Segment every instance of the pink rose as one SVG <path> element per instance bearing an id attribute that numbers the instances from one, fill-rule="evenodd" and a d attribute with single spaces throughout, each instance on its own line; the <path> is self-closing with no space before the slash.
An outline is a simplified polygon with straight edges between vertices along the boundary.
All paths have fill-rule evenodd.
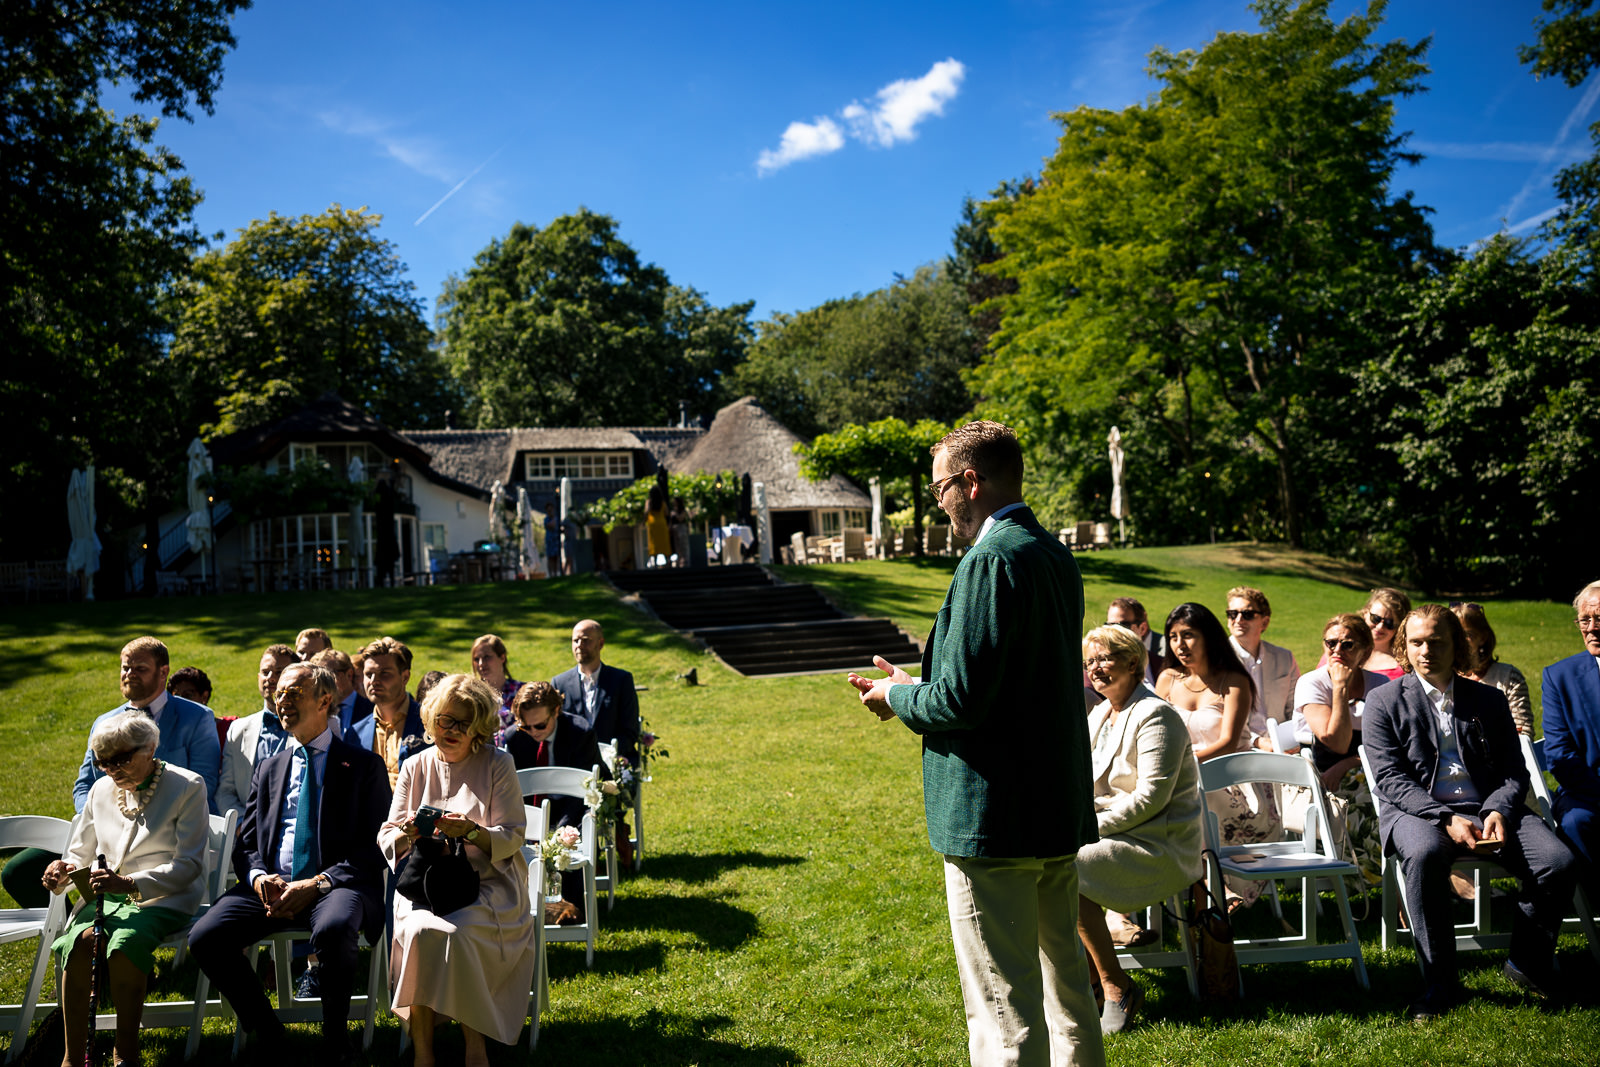
<path id="1" fill-rule="evenodd" d="M 558 842 L 564 847 L 572 848 L 577 846 L 581 838 L 581 833 L 578 828 L 571 826 L 560 827 L 557 833 Z"/>

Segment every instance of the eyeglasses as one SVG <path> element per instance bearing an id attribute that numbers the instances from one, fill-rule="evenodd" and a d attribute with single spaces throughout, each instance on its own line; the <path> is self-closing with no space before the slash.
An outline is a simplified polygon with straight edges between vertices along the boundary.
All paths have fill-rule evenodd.
<path id="1" fill-rule="evenodd" d="M 136 758 L 140 750 L 132 749 L 111 757 L 94 759 L 94 764 L 100 770 L 107 773 L 122 768 Z"/>
<path id="2" fill-rule="evenodd" d="M 950 483 L 964 475 L 965 470 L 934 482 L 929 485 L 929 491 L 936 502 L 941 501 L 944 493 Z M 982 481 L 986 478 L 980 473 L 973 471 L 976 480 Z"/>
<path id="3" fill-rule="evenodd" d="M 1600 630 L 1600 616 L 1592 615 L 1583 615 L 1577 617 L 1575 621 L 1577 626 L 1581 630 Z"/>
<path id="4" fill-rule="evenodd" d="M 1376 628 L 1380 627 L 1392 630 L 1396 628 L 1396 623 L 1391 619 L 1385 616 L 1368 613 L 1368 619 L 1372 627 Z"/>
<path id="5" fill-rule="evenodd" d="M 439 729 L 454 733 L 466 733 L 471 725 L 471 721 L 459 719 L 445 715 L 437 715 L 434 720 L 434 725 Z"/>
<path id="6" fill-rule="evenodd" d="M 1324 638 L 1323 643 L 1329 651 L 1339 651 L 1348 653 L 1357 647 L 1357 643 L 1354 639 L 1348 638 L 1341 639 L 1331 638 Z"/>
<path id="7" fill-rule="evenodd" d="M 1262 613 L 1252 609 L 1245 609 L 1239 610 L 1229 609 L 1225 611 L 1226 618 L 1231 621 L 1236 620 L 1242 620 L 1247 622 L 1255 620 Z"/>
<path id="8" fill-rule="evenodd" d="M 1111 667 L 1115 667 L 1119 661 L 1117 657 L 1108 653 L 1102 653 L 1085 659 L 1085 667 L 1096 667 L 1100 666 Z"/>
<path id="9" fill-rule="evenodd" d="M 297 702 L 308 690 L 302 686 L 289 686 L 278 689 L 274 694 L 273 699 L 275 705 L 280 705 L 290 702 Z"/>

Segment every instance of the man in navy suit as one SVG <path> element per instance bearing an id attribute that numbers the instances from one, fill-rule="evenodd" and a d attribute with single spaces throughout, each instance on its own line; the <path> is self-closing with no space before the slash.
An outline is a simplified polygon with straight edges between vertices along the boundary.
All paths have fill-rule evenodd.
<path id="1" fill-rule="evenodd" d="M 341 650 L 328 648 L 314 654 L 307 661 L 327 668 L 334 674 L 337 686 L 335 712 L 340 724 L 337 728 L 341 734 L 356 722 L 371 714 L 374 705 L 357 687 L 356 671 L 350 657 Z"/>
<path id="2" fill-rule="evenodd" d="M 616 741 L 619 753 L 637 767 L 637 744 L 639 732 L 639 704 L 631 673 L 605 664 L 600 660 L 605 641 L 600 623 L 587 618 L 576 624 L 572 632 L 572 650 L 577 666 L 556 676 L 551 683 L 565 695 L 562 712 L 590 731 L 601 744 Z"/>
<path id="3" fill-rule="evenodd" d="M 1507 700 L 1498 689 L 1455 675 L 1453 665 L 1469 660 L 1468 640 L 1456 615 L 1440 605 L 1424 605 L 1407 615 L 1395 639 L 1395 656 L 1406 673 L 1399 681 L 1370 693 L 1364 710 L 1363 741 L 1374 776 L 1370 786 L 1383 805 L 1378 828 L 1386 855 L 1397 855 L 1426 988 L 1410 1010 L 1414 1020 L 1428 1020 L 1449 1009 L 1459 997 L 1450 877 L 1452 864 L 1485 841 L 1502 841 L 1492 858 L 1523 883 L 1505 976 L 1524 990 L 1548 998 L 1554 991 L 1553 953 L 1560 923 L 1573 898 L 1578 863 L 1568 847 L 1522 802 L 1530 783 Z"/>
<path id="4" fill-rule="evenodd" d="M 1563 832 L 1591 867 L 1600 853 L 1600 826 L 1594 819 L 1600 808 L 1600 580 L 1588 584 L 1572 602 L 1585 649 L 1545 669 L 1542 678 L 1542 712 L 1545 762 L 1560 784 L 1552 807 Z"/>
<path id="5" fill-rule="evenodd" d="M 240 880 L 195 925 L 188 940 L 197 962 L 232 1006 L 246 1030 L 256 1035 L 267 1058 L 280 1051 L 285 1033 L 242 950 L 264 937 L 285 930 L 310 930 L 312 949 L 319 959 L 325 1054 L 340 1063 L 351 1056 L 346 1027 L 356 971 L 358 933 L 377 939 L 384 923 L 383 861 L 376 835 L 389 810 L 390 792 L 383 762 L 374 754 L 340 742 L 329 722 L 337 687 L 329 670 L 309 664 L 296 664 L 283 671 L 275 698 L 278 714 L 293 738 L 288 748 L 257 764 L 246 809 L 239 825 L 235 861 Z"/>

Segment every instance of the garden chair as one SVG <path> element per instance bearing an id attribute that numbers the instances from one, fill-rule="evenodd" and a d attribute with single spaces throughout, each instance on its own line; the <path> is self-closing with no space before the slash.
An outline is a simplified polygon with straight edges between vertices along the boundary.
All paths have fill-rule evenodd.
<path id="1" fill-rule="evenodd" d="M 1086 521 L 1076 522 L 1073 540 L 1075 549 L 1080 551 L 1091 549 L 1093 545 L 1093 523 Z"/>
<path id="2" fill-rule="evenodd" d="M 6 1059 L 8 1063 L 20 1054 L 27 1041 L 47 970 L 51 965 L 50 944 L 65 926 L 67 897 L 53 895 L 45 908 L 20 908 L 0 910 L 0 945 L 36 938 L 40 941 L 21 1004 L 0 1005 L 0 1024 L 10 1024 L 12 1037 Z M 72 823 L 50 816 L 22 815 L 0 818 L 0 849 L 36 848 L 58 854 L 65 851 Z"/>
<path id="3" fill-rule="evenodd" d="M 925 540 L 925 552 L 930 555 L 944 555 L 948 550 L 949 525 L 935 523 L 927 528 Z"/>
<path id="4" fill-rule="evenodd" d="M 635 780 L 632 809 L 632 826 L 630 843 L 633 849 L 633 867 L 636 872 L 641 870 L 644 856 L 643 839 L 643 786 L 647 780 L 645 776 L 641 757 L 641 764 L 634 767 Z M 599 746 L 603 758 L 614 773 L 617 743 L 615 739 L 608 744 L 602 742 Z"/>
<path id="5" fill-rule="evenodd" d="M 523 854 L 528 864 L 530 906 L 535 917 L 534 947 L 536 962 L 532 988 L 530 993 L 529 1032 L 528 1048 L 531 1053 L 537 1046 L 540 1031 L 541 1013 L 548 1005 L 549 988 L 546 947 L 546 929 L 544 921 L 545 877 L 542 854 L 546 823 L 544 806 L 525 805 L 526 827 Z"/>
<path id="6" fill-rule="evenodd" d="M 583 941 L 586 946 L 586 966 L 592 969 L 599 913 L 596 879 L 597 872 L 596 847 L 597 829 L 593 811 L 585 811 L 580 828 L 578 851 L 583 879 L 584 923 L 574 925 L 546 927 L 546 941 L 557 943 Z M 517 772 L 519 787 L 524 796 L 535 794 L 547 797 L 551 795 L 584 797 L 583 779 L 587 774 L 579 768 L 544 767 L 522 769 Z M 543 803 L 543 823 L 546 837 L 552 827 L 549 811 L 549 802 L 547 798 Z M 598 764 L 592 773 L 598 773 Z"/>
<path id="7" fill-rule="evenodd" d="M 1256 782 L 1310 789 L 1311 795 L 1303 839 L 1232 846 L 1222 845 L 1218 817 L 1208 809 L 1205 818 L 1208 847 L 1217 858 L 1209 870 L 1213 894 L 1218 901 L 1224 899 L 1223 875 L 1271 883 L 1279 879 L 1301 879 L 1301 926 L 1299 935 L 1235 941 L 1239 964 L 1350 958 L 1359 984 L 1364 990 L 1370 987 L 1344 881 L 1346 875 L 1359 875 L 1358 867 L 1339 858 L 1329 832 L 1329 815 L 1320 780 L 1311 761 L 1298 757 L 1266 752 L 1238 752 L 1204 761 L 1200 766 L 1202 790 L 1207 792 Z M 1317 878 L 1331 879 L 1345 936 L 1342 942 L 1322 944 L 1317 941 L 1315 891 Z"/>
<path id="8" fill-rule="evenodd" d="M 1552 800 L 1545 777 L 1544 738 L 1536 740 L 1519 734 L 1525 762 L 1529 769 L 1532 786 L 1533 802 L 1530 806 L 1538 812 L 1552 831 L 1560 831 L 1554 818 Z M 1593 918 L 1593 910 L 1581 879 L 1575 893 L 1574 916 L 1565 920 L 1563 925 L 1580 927 L 1587 940 L 1592 954 L 1600 962 L 1600 941 Z"/>

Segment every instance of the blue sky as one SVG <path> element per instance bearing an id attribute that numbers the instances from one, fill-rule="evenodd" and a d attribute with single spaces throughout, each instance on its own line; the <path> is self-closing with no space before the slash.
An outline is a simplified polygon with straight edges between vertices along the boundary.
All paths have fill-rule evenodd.
<path id="1" fill-rule="evenodd" d="M 1152 91 L 1143 63 L 1151 47 L 1198 48 L 1218 32 L 1254 29 L 1257 19 L 1237 0 L 1173 0 L 880 4 L 548 4 L 263 0 L 239 17 L 214 116 L 164 123 L 158 138 L 177 152 L 207 197 L 196 218 L 204 231 L 233 233 L 256 218 L 364 205 L 385 217 L 381 233 L 396 244 L 429 314 L 444 280 L 518 220 L 539 226 L 582 205 L 617 218 L 623 238 L 679 284 L 696 287 L 718 304 L 754 299 L 759 317 L 877 288 L 946 253 L 964 194 L 983 195 L 1004 179 L 1037 172 L 1056 144 L 1052 111 L 1136 104 Z M 1517 46 L 1530 40 L 1539 0 L 1394 0 L 1380 39 L 1433 37 L 1429 91 L 1399 103 L 1399 126 L 1429 158 L 1397 179 L 1433 208 L 1440 241 L 1465 246 L 1508 224 L 1524 229 L 1555 206 L 1549 175 L 1586 151 L 1600 80 L 1571 91 L 1556 80 L 1535 81 L 1517 59 Z M 1350 0 L 1334 0 L 1337 16 L 1357 9 Z"/>

